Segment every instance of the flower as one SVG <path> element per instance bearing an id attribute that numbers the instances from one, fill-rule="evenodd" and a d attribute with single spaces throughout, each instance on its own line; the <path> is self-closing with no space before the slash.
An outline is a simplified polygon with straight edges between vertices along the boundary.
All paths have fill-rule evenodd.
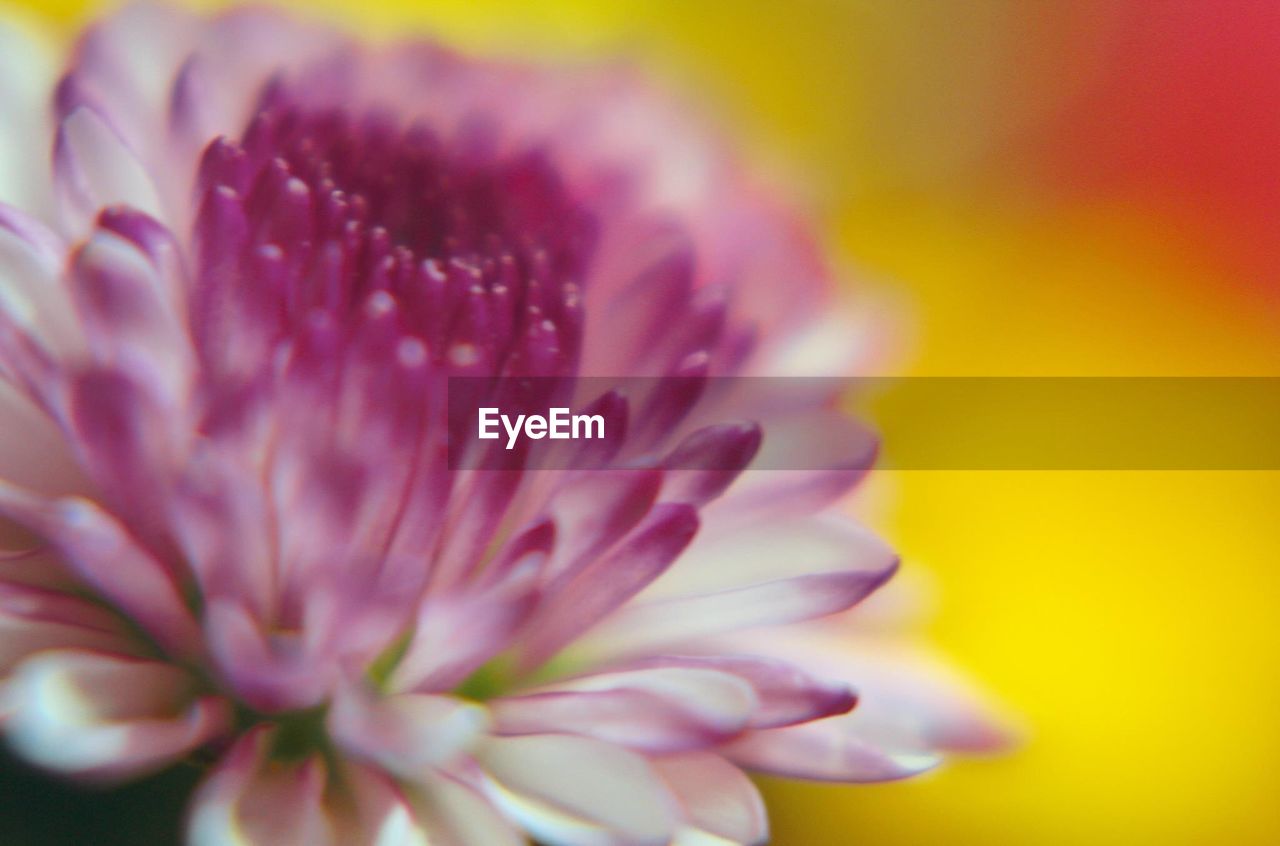
<path id="1" fill-rule="evenodd" d="M 96 782 L 126 780 L 193 756 L 213 762 L 190 807 L 191 844 L 587 844 L 758 844 L 768 837 L 764 810 L 743 769 L 844 782 L 901 778 L 934 766 L 943 750 L 990 747 L 999 733 L 963 688 L 844 629 L 860 625 L 848 612 L 889 579 L 898 563 L 889 548 L 833 507 L 864 473 L 869 448 L 822 394 L 804 405 L 691 428 L 710 378 L 847 369 L 859 340 L 832 320 L 829 276 L 800 223 L 643 85 L 619 69 L 546 69 L 470 59 L 425 41 L 370 47 L 268 11 L 236 10 L 208 20 L 162 6 L 133 6 L 89 29 L 53 92 L 52 179 L 35 179 L 26 150 L 0 206 L 0 507 L 14 551 L 0 560 L 0 718 L 12 747 L 42 768 Z M 612 391 L 597 399 L 641 463 L 602 453 L 576 469 L 450 469 L 444 395 L 448 376 L 652 376 L 661 385 L 642 400 Z M 816 418 L 838 437 L 801 443 L 809 470 L 760 472 L 756 464 L 795 417 Z"/>

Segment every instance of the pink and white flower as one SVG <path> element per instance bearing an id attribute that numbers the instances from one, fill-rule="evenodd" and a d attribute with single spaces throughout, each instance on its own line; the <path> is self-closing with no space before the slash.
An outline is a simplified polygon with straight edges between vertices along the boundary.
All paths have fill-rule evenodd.
<path id="1" fill-rule="evenodd" d="M 217 760 L 191 804 L 191 844 L 324 844 L 753 844 L 767 839 L 766 813 L 744 770 L 850 782 L 902 778 L 932 767 L 946 750 L 990 748 L 1000 734 L 962 687 L 859 635 L 856 606 L 895 573 L 895 554 L 837 507 L 865 469 L 868 441 L 838 437 L 806 444 L 808 472 L 752 470 L 793 413 L 851 433 L 828 396 L 751 423 L 724 422 L 686 431 L 700 397 L 677 389 L 637 404 L 616 393 L 600 400 L 651 462 L 641 468 L 598 455 L 592 470 L 449 470 L 442 379 L 453 375 L 705 377 L 847 372 L 858 342 L 830 318 L 834 290 L 804 227 L 673 109 L 618 69 L 548 69 L 467 58 L 423 40 L 371 47 L 267 11 L 236 10 L 208 20 L 164 7 L 136 6 L 95 24 L 79 42 L 44 111 L 0 105 L 7 140 L 45 134 L 0 154 L 0 509 L 7 552 L 0 561 L 0 717 L 12 747 L 39 766 L 85 780 L 117 781 L 157 770 L 198 751 Z M 0 92 L 33 73 L 5 55 Z M 663 458 L 707 456 L 709 471 Z"/>

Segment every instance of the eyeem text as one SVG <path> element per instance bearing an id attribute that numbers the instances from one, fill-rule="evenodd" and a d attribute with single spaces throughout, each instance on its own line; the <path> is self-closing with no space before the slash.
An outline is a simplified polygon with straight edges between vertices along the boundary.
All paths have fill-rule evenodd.
<path id="1" fill-rule="evenodd" d="M 511 416 L 501 413 L 497 407 L 483 407 L 478 409 L 478 438 L 488 440 L 497 440 L 501 437 L 500 425 L 507 435 L 506 450 L 512 450 L 522 432 L 526 437 L 536 440 L 545 438 L 556 439 L 601 439 L 605 438 L 604 419 L 603 415 L 570 415 L 570 409 L 563 407 L 550 408 L 547 416 L 535 414 Z"/>

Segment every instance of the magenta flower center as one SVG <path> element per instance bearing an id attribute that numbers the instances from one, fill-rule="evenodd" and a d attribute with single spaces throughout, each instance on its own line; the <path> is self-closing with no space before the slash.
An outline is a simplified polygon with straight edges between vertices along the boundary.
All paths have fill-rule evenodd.
<path id="1" fill-rule="evenodd" d="M 420 124 L 404 127 L 380 112 L 355 115 L 342 109 L 310 110 L 288 103 L 285 96 L 270 92 L 240 141 L 217 140 L 205 152 L 199 183 L 206 196 L 197 223 L 202 294 L 240 303 L 234 311 L 259 314 L 261 341 L 276 342 L 323 323 L 349 335 L 370 319 L 394 309 L 399 354 L 464 372 L 563 373 L 575 367 L 580 345 L 579 292 L 593 254 L 596 218 L 567 192 L 547 155 L 536 149 L 507 152 L 484 129 L 474 128 L 447 142 Z M 205 331 L 205 346 L 221 347 L 231 342 L 216 324 Z"/>

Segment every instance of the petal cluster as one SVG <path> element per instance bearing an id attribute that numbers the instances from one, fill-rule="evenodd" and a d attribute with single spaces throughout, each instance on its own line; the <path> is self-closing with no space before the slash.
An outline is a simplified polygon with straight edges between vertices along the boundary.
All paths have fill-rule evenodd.
<path id="1" fill-rule="evenodd" d="M 0 719 L 14 749 L 45 769 L 100 783 L 140 776 L 192 755 L 214 763 L 190 806 L 191 844 L 282 844 L 758 844 L 767 838 L 766 814 L 745 770 L 850 782 L 900 778 L 934 766 L 944 749 L 986 749 L 1002 740 L 972 695 L 907 655 L 870 646 L 851 610 L 893 576 L 897 557 L 836 507 L 863 474 L 870 445 L 823 394 L 783 410 L 709 402 L 704 389 L 720 376 L 840 373 L 853 364 L 860 338 L 832 335 L 830 280 L 802 225 L 677 112 L 623 70 L 547 69 L 464 57 L 427 42 L 367 46 L 267 11 L 233 11 L 208 20 L 164 7 L 133 6 L 91 27 L 48 92 L 53 121 L 21 167 L 52 160 L 48 178 L 0 179 L 0 541 Z M 578 455 L 567 470 L 449 464 L 447 379 L 458 376 L 534 378 L 553 387 L 578 377 L 660 377 L 643 396 L 606 390 L 592 406 L 627 433 L 622 448 Z M 752 469 L 794 421 L 818 419 L 834 437 L 805 445 L 807 472 Z"/>

